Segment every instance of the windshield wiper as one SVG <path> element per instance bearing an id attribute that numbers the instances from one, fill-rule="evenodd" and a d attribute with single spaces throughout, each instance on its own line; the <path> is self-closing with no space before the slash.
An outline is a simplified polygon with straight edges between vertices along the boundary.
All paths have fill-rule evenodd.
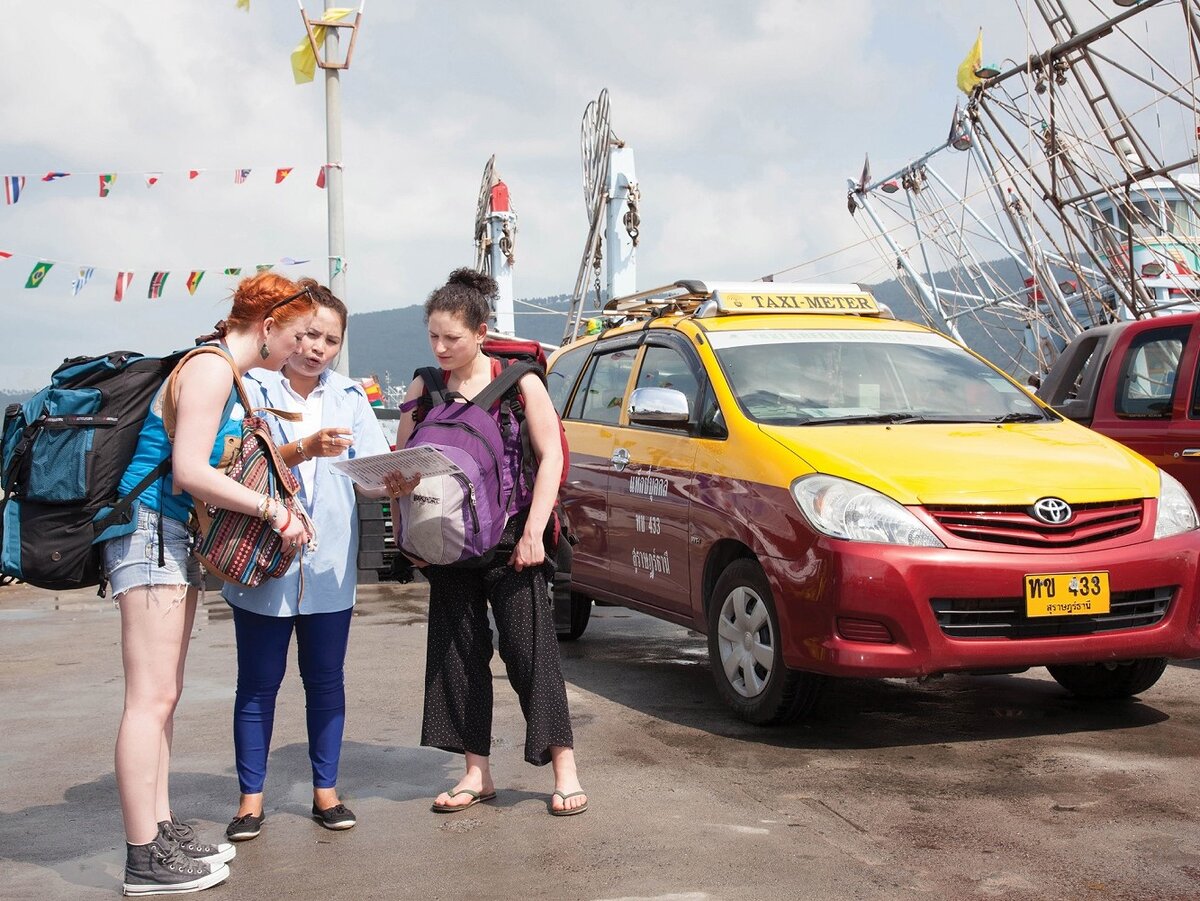
<path id="1" fill-rule="evenodd" d="M 803 425 L 856 424 L 900 424 L 933 422 L 938 421 L 908 412 L 892 412 L 888 413 L 851 415 L 846 416 L 825 418 L 813 418 L 799 423 Z"/>
<path id="2" fill-rule="evenodd" d="M 1010 412 L 1000 417 L 989 419 L 988 422 L 1003 423 L 1031 422 L 1038 421 L 1045 421 L 1047 418 L 1044 414 L 1031 412 Z"/>

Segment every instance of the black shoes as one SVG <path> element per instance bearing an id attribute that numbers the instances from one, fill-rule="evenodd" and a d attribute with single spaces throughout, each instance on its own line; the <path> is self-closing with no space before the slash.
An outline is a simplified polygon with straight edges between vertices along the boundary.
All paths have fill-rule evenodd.
<path id="1" fill-rule="evenodd" d="M 255 838 L 260 834 L 265 815 L 246 814 L 242 816 L 236 816 L 228 825 L 226 831 L 226 837 L 235 842 L 245 841 Z"/>
<path id="2" fill-rule="evenodd" d="M 127 859 L 122 890 L 125 896 L 157 895 L 200 891 L 221 883 L 229 877 L 229 868 L 222 862 L 212 866 L 187 856 L 175 842 L 162 838 L 161 829 L 159 838 L 145 845 L 127 845 Z"/>
<path id="3" fill-rule="evenodd" d="M 325 828 L 333 830 L 345 830 L 354 827 L 357 821 L 353 812 L 340 802 L 332 807 L 320 810 L 314 802 L 312 809 L 312 816 Z"/>

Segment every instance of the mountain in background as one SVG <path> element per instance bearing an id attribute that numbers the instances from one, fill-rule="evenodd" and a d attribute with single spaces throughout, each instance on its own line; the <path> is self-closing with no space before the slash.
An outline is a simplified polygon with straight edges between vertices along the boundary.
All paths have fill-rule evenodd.
<path id="1" fill-rule="evenodd" d="M 403 386 L 407 384 L 415 370 L 435 363 L 430 349 L 421 304 L 397 309 L 351 315 L 349 323 L 349 349 L 352 374 L 356 376 L 374 375 L 383 385 Z M 534 339 L 555 347 L 561 343 L 570 301 L 569 294 L 517 302 L 515 317 L 516 333 L 522 337 Z M 1017 346 L 1022 339 L 1019 331 L 999 335 L 989 332 L 973 319 L 965 316 L 959 324 L 965 343 L 990 361 L 1008 359 L 1001 346 Z M 892 280 L 876 285 L 864 285 L 900 319 L 923 322 L 921 314 L 898 280 Z M 938 284 L 953 287 L 953 280 L 944 272 L 937 277 Z M 585 309 L 585 316 L 595 314 Z"/>
<path id="2" fill-rule="evenodd" d="M 407 384 L 416 369 L 434 364 L 429 345 L 422 304 L 388 310 L 353 314 L 349 318 L 348 346 L 351 372 L 355 377 L 373 375 L 384 385 L 402 386 Z M 570 304 L 570 295 L 563 295 L 517 301 L 516 334 L 554 346 L 560 345 Z M 1000 344 L 1020 343 L 1021 335 L 1017 330 L 1007 336 L 991 334 L 971 318 L 964 318 L 959 325 L 966 344 L 987 359 L 1006 360 Z M 916 307 L 896 279 L 879 284 L 865 286 L 900 319 L 923 321 Z M 0 404 L 22 403 L 37 390 L 0 390 Z M 938 284 L 953 287 L 953 280 L 944 272 L 937 277 Z M 591 315 L 590 303 L 584 315 Z"/>

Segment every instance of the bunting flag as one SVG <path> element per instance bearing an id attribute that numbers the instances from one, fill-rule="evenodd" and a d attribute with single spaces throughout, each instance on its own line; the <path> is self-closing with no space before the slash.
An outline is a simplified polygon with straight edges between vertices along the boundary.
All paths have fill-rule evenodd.
<path id="1" fill-rule="evenodd" d="M 13 254 L 10 252 L 0 251 L 0 258 L 7 259 L 11 258 Z"/>
<path id="2" fill-rule="evenodd" d="M 36 264 L 30 274 L 24 287 L 27 289 L 33 289 L 39 287 L 43 280 L 54 264 L 51 262 L 41 261 Z"/>
<path id="3" fill-rule="evenodd" d="M 194 294 L 202 279 L 205 273 L 203 270 L 197 270 L 191 272 L 187 280 L 186 285 L 189 295 L 194 295 Z"/>
<path id="4" fill-rule="evenodd" d="M 341 257 L 333 257 L 332 260 L 333 263 L 331 275 L 331 280 L 341 274 L 345 269 L 345 263 Z"/>
<path id="5" fill-rule="evenodd" d="M 18 202 L 22 191 L 25 185 L 25 178 L 22 176 L 4 176 L 6 205 L 11 205 Z"/>
<path id="6" fill-rule="evenodd" d="M 256 268 L 256 273 L 260 273 L 271 270 L 274 264 L 269 263 L 265 264 L 257 264 L 255 268 Z"/>
<path id="7" fill-rule="evenodd" d="M 157 183 L 162 174 L 161 172 L 155 172 L 151 173 L 145 173 L 144 176 L 147 188 L 151 187 Z"/>
<path id="8" fill-rule="evenodd" d="M 279 168 L 276 170 L 275 183 L 279 184 L 283 182 L 293 170 L 293 167 L 289 167 L 285 168 Z"/>
<path id="9" fill-rule="evenodd" d="M 191 169 L 188 176 L 190 180 L 194 180 L 200 175 L 203 170 Z"/>
<path id="10" fill-rule="evenodd" d="M 147 296 L 149 300 L 161 297 L 162 291 L 165 286 L 166 280 L 169 273 L 165 271 L 155 271 L 152 275 Z"/>
<path id="11" fill-rule="evenodd" d="M 107 197 L 117 178 L 117 173 L 103 174 L 99 175 L 99 196 L 103 198 Z"/>
<path id="12" fill-rule="evenodd" d="M 313 81 L 317 62 L 307 33 L 291 54 L 291 62 L 295 84 L 301 84 Z M 330 8 L 323 11 L 322 21 L 327 22 L 340 20 L 354 11 L 348 8 Z M 321 25 L 314 25 L 312 29 L 313 39 L 319 51 L 323 46 L 328 28 Z"/>
<path id="13" fill-rule="evenodd" d="M 242 273 L 242 267 L 234 267 L 232 268 L 227 268 L 223 271 L 225 275 L 238 276 Z"/>
<path id="14" fill-rule="evenodd" d="M 62 178 L 68 177 L 71 173 L 52 171 L 44 175 L 41 180 L 44 182 L 50 182 Z"/>
<path id="15" fill-rule="evenodd" d="M 370 405 L 373 407 L 380 407 L 384 406 L 384 397 L 382 389 L 377 380 L 373 377 L 368 376 L 358 379 L 363 387 Z"/>
<path id="16" fill-rule="evenodd" d="M 72 283 L 72 288 L 71 293 L 73 297 L 78 295 L 83 288 L 90 280 L 94 274 L 94 267 L 83 267 L 79 269 L 79 275 Z"/>
<path id="17" fill-rule="evenodd" d="M 122 301 L 125 291 L 131 283 L 134 276 L 134 272 L 118 272 L 116 280 L 114 295 L 114 302 L 118 302 Z"/>
<path id="18" fill-rule="evenodd" d="M 290 257 L 284 257 L 279 262 L 283 265 L 300 265 L 311 261 L 308 259 L 298 259 Z"/>
<path id="19" fill-rule="evenodd" d="M 982 28 L 980 28 L 976 39 L 970 51 L 958 68 L 957 77 L 957 86 L 964 93 L 970 95 L 972 91 L 982 80 L 974 73 L 982 67 Z"/>
<path id="20" fill-rule="evenodd" d="M 238 184 L 244 183 L 252 170 L 248 169 L 239 169 L 235 170 L 234 182 Z"/>
<path id="21" fill-rule="evenodd" d="M 319 171 L 316 181 L 316 186 L 321 189 L 326 188 L 326 166 L 322 166 Z"/>
<path id="22" fill-rule="evenodd" d="M 237 0 L 236 8 L 243 9 L 248 13 L 250 9 L 250 0 Z"/>

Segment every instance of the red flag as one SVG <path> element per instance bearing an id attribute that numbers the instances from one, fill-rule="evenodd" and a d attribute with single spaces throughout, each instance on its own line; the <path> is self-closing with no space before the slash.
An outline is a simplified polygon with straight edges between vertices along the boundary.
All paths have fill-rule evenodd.
<path id="1" fill-rule="evenodd" d="M 316 180 L 316 186 L 319 188 L 324 189 L 326 185 L 326 167 L 322 166 Z"/>
<path id="2" fill-rule="evenodd" d="M 275 183 L 278 184 L 282 183 L 287 176 L 293 171 L 293 167 L 288 167 L 286 168 L 279 168 L 276 170 Z"/>
<path id="3" fill-rule="evenodd" d="M 133 278 L 134 272 L 118 272 L 116 280 L 115 290 L 113 298 L 115 302 L 120 302 L 123 298 L 125 292 Z"/>
<path id="4" fill-rule="evenodd" d="M 201 170 L 190 169 L 189 172 L 189 180 L 193 180 L 199 176 Z"/>
<path id="5" fill-rule="evenodd" d="M 9 252 L 0 251 L 0 258 L 6 259 L 11 258 L 13 254 Z"/>

